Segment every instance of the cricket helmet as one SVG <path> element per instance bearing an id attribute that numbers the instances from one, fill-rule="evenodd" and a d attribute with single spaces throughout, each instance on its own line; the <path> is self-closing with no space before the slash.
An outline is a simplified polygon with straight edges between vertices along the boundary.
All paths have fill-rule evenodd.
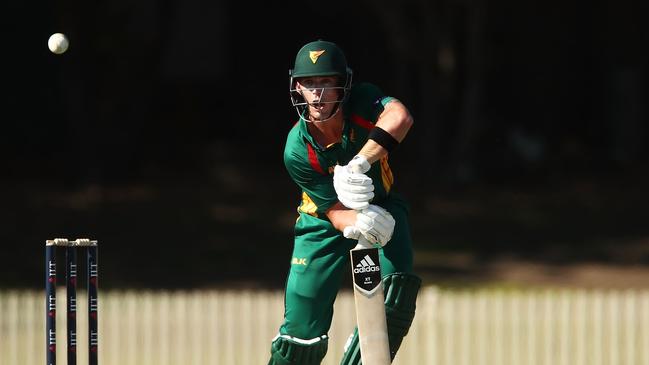
<path id="1" fill-rule="evenodd" d="M 338 76 L 344 79 L 350 71 L 347 66 L 346 58 L 342 50 L 335 43 L 319 40 L 304 45 L 297 53 L 294 67 L 291 73 L 294 78 L 317 76 Z"/>
<path id="2" fill-rule="evenodd" d="M 304 99 L 295 88 L 296 79 L 307 77 L 324 76 L 338 76 L 338 86 L 325 89 L 337 89 L 341 91 L 338 98 L 328 102 L 337 104 L 337 107 L 328 119 L 337 113 L 342 102 L 346 99 L 352 83 L 352 77 L 353 73 L 347 64 L 346 58 L 342 50 L 334 43 L 322 40 L 318 40 L 306 44 L 297 53 L 295 60 L 294 68 L 289 70 L 290 81 L 290 85 L 289 89 L 293 106 L 296 107 L 300 119 L 305 117 L 308 109 L 308 105 Z"/>

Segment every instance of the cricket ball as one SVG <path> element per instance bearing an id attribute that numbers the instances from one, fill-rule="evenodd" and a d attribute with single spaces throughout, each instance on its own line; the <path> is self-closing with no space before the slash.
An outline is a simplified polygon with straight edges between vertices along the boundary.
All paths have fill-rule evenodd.
<path id="1" fill-rule="evenodd" d="M 68 49 L 69 43 L 68 39 L 64 34 L 60 33 L 54 33 L 49 37 L 48 42 L 48 47 L 51 52 L 55 54 L 63 54 Z"/>

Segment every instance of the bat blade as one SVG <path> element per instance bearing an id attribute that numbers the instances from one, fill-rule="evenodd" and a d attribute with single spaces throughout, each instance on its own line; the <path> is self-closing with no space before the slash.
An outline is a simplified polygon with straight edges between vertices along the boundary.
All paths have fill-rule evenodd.
<path id="1" fill-rule="evenodd" d="M 384 303 L 384 294 L 381 279 L 381 271 L 379 259 L 379 250 L 362 237 L 355 248 L 350 251 L 354 289 L 354 295 L 362 363 L 366 365 L 389 365 L 391 361 Z"/>

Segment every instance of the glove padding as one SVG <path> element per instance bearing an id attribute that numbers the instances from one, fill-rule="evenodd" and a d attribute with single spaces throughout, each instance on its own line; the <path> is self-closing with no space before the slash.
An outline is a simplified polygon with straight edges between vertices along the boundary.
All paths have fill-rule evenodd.
<path id="1" fill-rule="evenodd" d="M 348 208 L 358 210 L 366 209 L 374 196 L 374 188 L 372 179 L 365 174 L 370 168 L 370 164 L 363 156 L 357 155 L 345 166 L 335 166 L 333 180 L 334 185 L 339 201 Z"/>
<path id="2" fill-rule="evenodd" d="M 364 156 L 360 155 L 355 155 L 346 166 L 352 171 L 350 172 L 364 174 L 370 170 L 371 166 L 368 161 Z"/>
<path id="3" fill-rule="evenodd" d="M 385 246 L 390 240 L 394 231 L 395 221 L 391 214 L 386 210 L 376 205 L 369 205 L 368 208 L 362 210 L 357 213 L 357 219 L 354 226 L 349 226 L 344 228 L 343 234 L 346 238 L 355 239 L 359 239 L 362 234 L 369 242 Z"/>

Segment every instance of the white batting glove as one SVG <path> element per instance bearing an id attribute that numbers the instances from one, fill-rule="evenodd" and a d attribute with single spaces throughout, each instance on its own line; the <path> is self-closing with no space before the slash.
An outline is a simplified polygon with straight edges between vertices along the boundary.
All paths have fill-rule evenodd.
<path id="1" fill-rule="evenodd" d="M 360 155 L 355 155 L 346 166 L 351 170 L 351 172 L 357 173 L 364 174 L 370 170 L 371 166 L 368 161 L 364 156 Z"/>
<path id="2" fill-rule="evenodd" d="M 383 247 L 390 241 L 395 227 L 395 221 L 391 214 L 386 210 L 376 205 L 369 205 L 368 208 L 358 212 L 356 221 L 354 226 L 345 227 L 343 234 L 346 238 L 357 239 L 362 235 L 370 242 L 379 244 Z"/>
<path id="3" fill-rule="evenodd" d="M 364 156 L 356 155 L 346 166 L 335 166 L 333 179 L 334 185 L 339 201 L 345 206 L 351 209 L 360 210 L 367 208 L 374 195 L 374 187 L 371 178 L 364 174 L 370 169 L 370 164 Z"/>
<path id="4" fill-rule="evenodd" d="M 343 232 L 343 236 L 347 238 L 357 240 L 361 237 L 361 233 L 359 229 L 355 226 L 349 226 L 345 227 Z"/>

